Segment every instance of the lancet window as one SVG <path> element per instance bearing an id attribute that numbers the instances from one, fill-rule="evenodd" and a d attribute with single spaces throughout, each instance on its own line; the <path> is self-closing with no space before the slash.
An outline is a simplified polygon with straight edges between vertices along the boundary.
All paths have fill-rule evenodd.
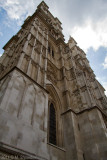
<path id="1" fill-rule="evenodd" d="M 53 103 L 51 103 L 49 107 L 49 143 L 56 145 L 56 113 Z"/>

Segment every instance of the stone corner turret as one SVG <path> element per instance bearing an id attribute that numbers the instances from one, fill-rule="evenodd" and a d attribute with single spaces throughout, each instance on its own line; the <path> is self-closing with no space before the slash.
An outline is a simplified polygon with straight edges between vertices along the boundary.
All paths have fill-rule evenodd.
<path id="1" fill-rule="evenodd" d="M 77 43 L 74 39 L 74 38 L 70 36 L 68 42 L 69 47 L 70 49 L 76 45 L 77 45 Z"/>

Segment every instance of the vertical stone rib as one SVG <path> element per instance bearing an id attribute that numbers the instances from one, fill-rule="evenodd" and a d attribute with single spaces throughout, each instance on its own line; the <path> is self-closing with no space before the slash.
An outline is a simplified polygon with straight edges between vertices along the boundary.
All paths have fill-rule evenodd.
<path id="1" fill-rule="evenodd" d="M 63 73 L 64 83 L 65 86 L 64 87 L 66 96 L 67 104 L 67 109 L 71 108 L 70 107 L 70 102 L 68 90 L 67 85 L 67 83 L 65 71 L 64 63 L 62 50 L 62 46 L 60 44 L 60 48 L 61 60 Z"/>
<path id="2" fill-rule="evenodd" d="M 25 96 L 27 88 L 26 84 L 25 84 L 22 94 L 22 95 L 18 109 L 17 117 L 19 118 L 22 108 L 23 100 Z"/>
<path id="3" fill-rule="evenodd" d="M 39 84 L 40 83 L 39 80 L 39 75 L 41 64 L 42 53 L 43 45 L 43 40 L 44 38 L 42 34 L 42 40 L 41 45 L 42 43 L 41 47 L 39 59 L 39 62 L 37 68 L 37 75 L 36 80 Z"/>
<path id="4" fill-rule="evenodd" d="M 33 54 L 34 48 L 35 47 L 38 36 L 38 26 L 37 28 L 37 32 L 35 36 L 36 37 L 34 42 L 32 51 L 31 56 L 31 57 L 28 67 L 27 73 L 29 76 L 31 72 L 30 67 L 31 69 L 31 62 L 33 58 Z M 35 20 L 33 24 L 34 24 L 34 26 L 31 28 L 31 32 L 32 32 L 32 28 L 34 28 L 35 25 Z"/>
<path id="5" fill-rule="evenodd" d="M 46 79 L 47 67 L 47 63 L 48 51 L 48 31 L 46 31 L 46 41 L 47 39 L 46 52 L 45 61 L 45 65 L 44 78 L 44 88 L 46 88 Z"/>
<path id="6" fill-rule="evenodd" d="M 35 95 L 33 106 L 32 114 L 31 121 L 31 122 L 32 127 L 34 123 L 34 119 L 36 108 L 36 97 Z"/>

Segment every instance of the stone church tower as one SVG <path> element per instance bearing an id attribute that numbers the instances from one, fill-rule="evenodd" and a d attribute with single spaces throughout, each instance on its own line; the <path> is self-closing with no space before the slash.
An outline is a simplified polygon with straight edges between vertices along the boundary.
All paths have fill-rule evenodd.
<path id="1" fill-rule="evenodd" d="M 4 47 L 4 53 L 0 59 L 0 157 L 4 157 L 8 159 L 17 159 L 54 160 L 107 160 L 107 114 L 107 99 L 104 93 L 104 89 L 96 79 L 83 50 L 78 47 L 76 42 L 71 36 L 67 44 L 65 43 L 62 31 L 61 22 L 50 13 L 45 2 L 41 2 L 38 6 L 36 11 L 32 16 L 27 18 L 18 33 L 10 39 Z"/>

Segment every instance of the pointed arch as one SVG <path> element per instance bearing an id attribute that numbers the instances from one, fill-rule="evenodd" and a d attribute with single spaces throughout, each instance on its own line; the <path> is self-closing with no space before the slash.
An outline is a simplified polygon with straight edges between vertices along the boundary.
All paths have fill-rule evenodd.
<path id="1" fill-rule="evenodd" d="M 55 88 L 52 84 L 47 84 L 46 87 L 47 91 L 48 89 L 49 95 L 51 95 L 52 98 L 55 102 L 56 100 L 61 111 L 62 108 L 61 107 L 62 105 L 58 94 Z M 57 111 L 57 108 L 56 109 Z"/>
<path id="2" fill-rule="evenodd" d="M 62 107 L 60 99 L 58 94 L 55 88 L 52 84 L 47 84 L 46 86 L 46 90 L 47 89 L 49 93 L 48 98 L 48 142 L 54 145 L 56 145 L 60 147 L 63 147 L 63 134 L 62 130 L 63 130 L 62 124 L 62 120 L 60 114 L 61 116 L 62 108 Z"/>

